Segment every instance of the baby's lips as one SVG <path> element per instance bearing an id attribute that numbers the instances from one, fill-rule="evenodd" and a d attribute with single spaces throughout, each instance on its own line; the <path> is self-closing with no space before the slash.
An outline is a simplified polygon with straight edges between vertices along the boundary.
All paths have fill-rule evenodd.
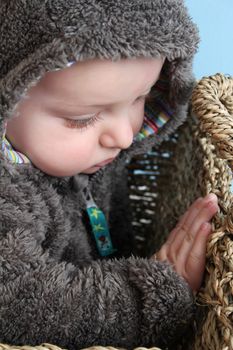
<path id="1" fill-rule="evenodd" d="M 94 165 L 96 166 L 100 166 L 101 167 L 106 165 L 112 162 L 115 158 L 112 158 L 108 159 L 100 163 Z"/>

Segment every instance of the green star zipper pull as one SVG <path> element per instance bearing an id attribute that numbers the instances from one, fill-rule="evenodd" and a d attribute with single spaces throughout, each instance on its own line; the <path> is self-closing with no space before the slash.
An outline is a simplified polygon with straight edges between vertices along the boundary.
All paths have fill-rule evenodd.
<path id="1" fill-rule="evenodd" d="M 92 228 L 92 232 L 94 236 L 97 247 L 99 254 L 103 257 L 113 254 L 113 253 L 117 250 L 113 248 L 111 237 L 109 231 L 107 222 L 104 213 L 99 209 L 95 203 L 91 194 L 89 190 L 85 190 L 85 195 L 87 207 L 87 212 L 90 222 Z"/>

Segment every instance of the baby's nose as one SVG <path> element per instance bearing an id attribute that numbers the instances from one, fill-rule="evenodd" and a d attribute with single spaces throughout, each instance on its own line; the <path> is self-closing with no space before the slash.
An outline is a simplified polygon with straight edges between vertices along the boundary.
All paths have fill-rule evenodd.
<path id="1" fill-rule="evenodd" d="M 133 141 L 133 139 L 134 135 L 132 126 L 130 122 L 127 118 L 122 118 L 121 122 L 119 118 L 117 123 L 111 127 L 103 131 L 103 132 L 100 137 L 100 143 L 103 147 L 108 148 L 112 148 L 125 149 L 129 148 Z"/>

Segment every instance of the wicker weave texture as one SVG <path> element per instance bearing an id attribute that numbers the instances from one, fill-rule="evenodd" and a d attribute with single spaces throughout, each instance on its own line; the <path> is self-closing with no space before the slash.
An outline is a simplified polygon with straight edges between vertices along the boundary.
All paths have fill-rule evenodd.
<path id="1" fill-rule="evenodd" d="M 208 245 L 206 270 L 207 270 L 205 285 L 199 296 L 201 303 L 208 306 L 208 313 L 200 334 L 197 339 L 195 349 L 212 349 L 233 350 L 233 238 L 233 197 L 231 187 L 232 182 L 233 148 L 233 78 L 217 74 L 218 75 L 203 79 L 194 90 L 192 100 L 193 111 L 200 120 L 200 129 L 203 134 L 198 137 L 203 149 L 203 167 L 205 171 L 203 186 L 206 192 L 214 192 L 218 197 L 220 207 L 220 211 L 216 216 L 213 225 L 213 232 Z"/>
<path id="2" fill-rule="evenodd" d="M 47 343 L 41 344 L 43 345 L 33 347 L 29 346 L 12 346 L 5 344 L 1 344 L 0 342 L 0 350 L 65 350 L 54 345 Z M 125 350 L 121 348 L 116 348 L 109 346 L 110 347 L 94 346 L 82 350 Z M 134 349 L 135 350 L 161 350 L 160 348 L 154 347 L 150 348 L 139 347 Z"/>
<path id="3" fill-rule="evenodd" d="M 192 100 L 193 110 L 200 120 L 201 129 L 206 133 L 210 135 L 212 140 L 216 145 L 221 157 L 229 161 L 230 165 L 232 165 L 233 157 L 233 86 L 233 80 L 231 77 L 227 77 L 221 74 L 216 74 L 216 75 L 202 79 L 193 93 Z"/>

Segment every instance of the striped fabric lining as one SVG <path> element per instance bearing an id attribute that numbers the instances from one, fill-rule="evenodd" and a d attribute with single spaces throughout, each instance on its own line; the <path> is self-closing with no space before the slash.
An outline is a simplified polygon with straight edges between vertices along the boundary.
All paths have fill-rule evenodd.
<path id="1" fill-rule="evenodd" d="M 146 105 L 145 108 L 144 122 L 142 127 L 139 133 L 135 136 L 134 140 L 136 141 L 140 141 L 149 136 L 153 134 L 157 134 L 159 130 L 160 129 L 170 120 L 173 114 L 173 111 L 161 100 L 156 100 L 157 103 L 154 102 L 155 107 L 150 105 Z"/>
<path id="2" fill-rule="evenodd" d="M 12 146 L 6 138 L 4 134 L 2 142 L 2 152 L 6 159 L 13 163 L 18 164 L 22 164 L 31 163 L 29 159 L 23 154 L 14 150 Z"/>
<path id="3" fill-rule="evenodd" d="M 155 85 L 152 89 L 151 94 L 152 98 L 148 101 L 146 101 L 145 107 L 144 122 L 140 131 L 133 140 L 139 141 L 151 135 L 157 134 L 160 129 L 173 117 L 174 111 L 170 107 L 168 103 L 167 98 L 169 91 L 169 76 L 166 70 L 166 66 L 164 66 L 159 79 Z"/>

